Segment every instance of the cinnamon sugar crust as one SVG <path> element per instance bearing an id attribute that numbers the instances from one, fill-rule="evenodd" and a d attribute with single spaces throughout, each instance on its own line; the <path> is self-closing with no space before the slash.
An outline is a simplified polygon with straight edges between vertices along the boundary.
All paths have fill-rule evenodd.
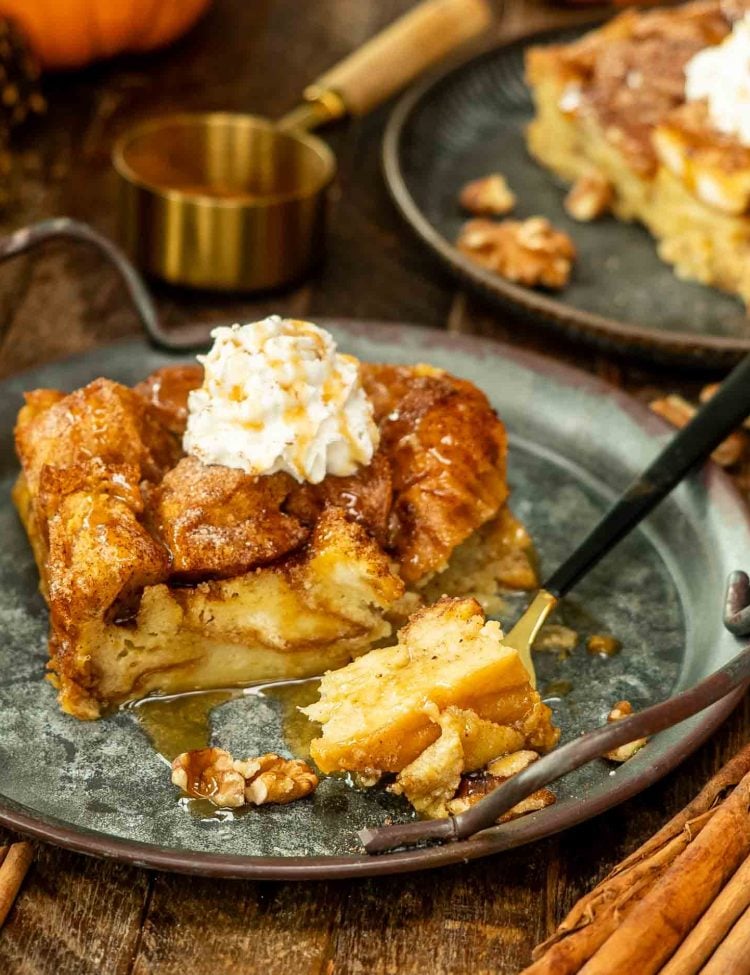
<path id="1" fill-rule="evenodd" d="M 702 48 L 720 43 L 731 32 L 732 22 L 742 12 L 739 2 L 727 7 L 715 0 L 699 0 L 679 7 L 642 12 L 627 10 L 601 28 L 587 34 L 574 43 L 531 49 L 527 62 L 529 79 L 534 85 L 549 69 L 562 78 L 580 98 L 576 112 L 593 115 L 606 134 L 639 173 L 653 173 L 658 162 L 651 140 L 652 129 L 684 103 L 685 65 Z"/>

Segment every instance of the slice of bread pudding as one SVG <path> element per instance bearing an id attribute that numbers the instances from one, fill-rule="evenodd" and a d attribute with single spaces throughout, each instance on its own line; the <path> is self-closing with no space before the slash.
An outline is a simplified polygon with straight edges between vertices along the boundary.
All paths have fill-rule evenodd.
<path id="1" fill-rule="evenodd" d="M 498 757 L 526 750 L 545 752 L 555 745 L 560 734 L 551 724 L 551 713 L 532 686 L 517 651 L 504 645 L 499 623 L 485 620 L 480 606 L 474 598 L 445 598 L 415 613 L 399 633 L 397 646 L 373 650 L 340 670 L 327 673 L 321 681 L 320 701 L 302 710 L 312 720 L 321 723 L 321 735 L 311 744 L 311 756 L 323 772 L 346 771 L 360 774 L 365 780 L 377 778 L 381 773 L 398 773 L 392 790 L 404 794 L 420 813 L 433 817 L 447 814 L 447 805 L 457 793 L 464 774 L 481 770 Z"/>
<path id="2" fill-rule="evenodd" d="M 234 467 L 205 463 L 182 450 L 190 392 L 201 386 L 204 371 L 197 365 L 166 367 L 133 388 L 102 378 L 70 394 L 48 389 L 28 393 L 16 425 L 16 446 L 22 470 L 13 496 L 39 566 L 42 592 L 50 609 L 50 675 L 64 710 L 80 718 L 96 718 L 109 707 L 157 691 L 167 693 L 318 674 L 344 664 L 391 635 L 393 627 L 434 592 L 481 592 L 488 602 L 501 586 L 524 588 L 535 584 L 528 537 L 507 509 L 506 433 L 484 394 L 473 385 L 433 368 L 361 364 L 361 382 L 372 405 L 380 443 L 371 461 L 346 476 L 327 475 L 320 483 L 299 482 L 283 470 L 256 477 Z"/>
<path id="3" fill-rule="evenodd" d="M 574 196 L 585 196 L 584 187 L 594 179 L 607 190 L 613 213 L 622 220 L 642 222 L 656 238 L 660 257 L 674 266 L 677 274 L 734 293 L 750 304 L 750 145 L 740 130 L 747 132 L 747 104 L 739 83 L 750 84 L 746 46 L 750 28 L 745 0 L 699 0 L 651 11 L 628 10 L 572 43 L 530 47 L 526 55 L 526 75 L 535 102 L 535 116 L 526 135 L 531 155 L 563 179 L 575 184 Z M 715 93 L 721 117 L 712 115 L 712 99 L 701 96 L 706 85 Z M 737 131 L 729 131 L 725 118 L 731 112 L 742 123 Z M 705 52 L 713 52 L 706 77 Z M 725 77 L 717 67 L 723 60 Z"/>

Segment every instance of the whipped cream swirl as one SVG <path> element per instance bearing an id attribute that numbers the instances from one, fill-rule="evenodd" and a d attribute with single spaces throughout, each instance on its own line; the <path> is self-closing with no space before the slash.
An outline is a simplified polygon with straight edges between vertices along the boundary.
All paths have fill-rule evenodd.
<path id="1" fill-rule="evenodd" d="M 700 50 L 687 64 L 685 70 L 686 83 L 685 92 L 688 101 L 706 99 L 710 121 L 719 132 L 736 137 L 744 146 L 750 146 L 750 13 L 746 13 L 743 18 L 735 23 L 731 34 L 726 37 L 722 43 Z"/>
<path id="2" fill-rule="evenodd" d="M 239 468 L 254 476 L 286 471 L 300 482 L 320 483 L 328 473 L 341 476 L 353 474 L 358 465 L 370 462 L 380 439 L 373 417 L 372 406 L 361 384 L 358 359 L 338 353 L 330 334 L 311 323 L 272 316 L 256 323 L 217 328 L 211 333 L 215 343 L 207 355 L 197 357 L 205 369 L 203 386 L 189 394 L 187 426 L 183 442 L 184 450 L 206 464 Z"/>

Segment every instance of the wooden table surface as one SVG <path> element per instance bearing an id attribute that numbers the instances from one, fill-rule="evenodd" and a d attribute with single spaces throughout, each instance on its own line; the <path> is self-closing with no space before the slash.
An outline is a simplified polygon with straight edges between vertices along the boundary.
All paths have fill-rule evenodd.
<path id="1" fill-rule="evenodd" d="M 639 797 L 582 826 L 530 847 L 464 866 L 391 879 L 289 884 L 202 880 L 143 871 L 38 845 L 36 861 L 0 938 L 0 973 L 24 975 L 286 973 L 325 975 L 407 973 L 515 973 L 528 962 L 531 947 L 550 931 L 574 900 L 688 800 L 717 767 L 750 738 L 750 711 L 746 701 L 713 739 L 679 769 Z M 161 110 L 218 108 L 278 114 L 292 105 L 305 83 L 409 6 L 412 0 L 217 0 L 213 11 L 191 34 L 167 51 L 138 59 L 124 59 L 46 81 L 49 115 L 19 142 L 12 202 L 0 217 L 3 232 L 44 216 L 68 214 L 115 234 L 115 183 L 108 159 L 113 137 L 134 121 Z M 328 259 L 322 272 L 298 290 L 258 301 L 156 288 L 160 310 L 166 322 L 177 324 L 192 317 L 251 320 L 273 311 L 310 317 L 330 315 L 412 322 L 491 335 L 565 359 L 649 398 L 657 390 L 695 391 L 696 380 L 622 361 L 502 317 L 461 294 L 411 236 L 389 202 L 379 171 L 380 141 L 388 107 L 370 117 L 340 125 L 326 134 L 339 159 L 340 175 L 331 221 Z M 62 243 L 0 269 L 0 373 L 7 374 L 138 331 L 116 278 L 88 248 Z M 501 31 L 515 33 L 572 18 L 555 8 L 509 1 Z"/>

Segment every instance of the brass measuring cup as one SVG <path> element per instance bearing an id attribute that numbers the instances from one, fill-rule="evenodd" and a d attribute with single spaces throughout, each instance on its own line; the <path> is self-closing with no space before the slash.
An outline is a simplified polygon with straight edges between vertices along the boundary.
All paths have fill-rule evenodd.
<path id="1" fill-rule="evenodd" d="M 247 114 L 216 112 L 174 114 L 146 121 L 123 134 L 113 148 L 113 163 L 119 176 L 122 238 L 126 250 L 144 270 L 169 282 L 199 288 L 250 291 L 274 288 L 302 278 L 322 253 L 327 191 L 336 173 L 335 157 L 327 145 L 308 130 L 346 115 L 364 115 L 463 42 L 477 36 L 493 19 L 487 0 L 426 0 L 320 77 L 303 92 L 304 102 L 277 122 Z"/>

